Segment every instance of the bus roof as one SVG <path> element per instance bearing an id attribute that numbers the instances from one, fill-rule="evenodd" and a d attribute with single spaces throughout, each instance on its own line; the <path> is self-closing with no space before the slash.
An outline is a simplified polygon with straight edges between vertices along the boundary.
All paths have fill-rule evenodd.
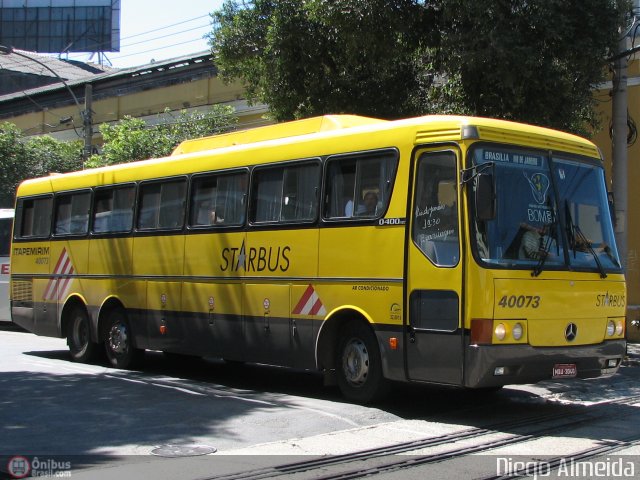
<path id="1" fill-rule="evenodd" d="M 211 150 L 219 148 L 255 143 L 262 141 L 278 139 L 361 126 L 378 124 L 388 122 L 384 120 L 354 115 L 326 115 L 294 121 L 287 122 L 217 135 L 183 141 L 173 151 L 172 156 L 188 153 Z"/>
<path id="2" fill-rule="evenodd" d="M 243 161 L 238 155 L 242 152 L 263 148 L 270 151 L 272 159 L 275 151 L 286 151 L 280 161 L 301 156 L 345 153 L 346 149 L 370 148 L 386 135 L 385 146 L 416 145 L 465 141 L 485 141 L 519 145 L 551 151 L 560 151 L 601 159 L 599 149 L 590 141 L 575 135 L 546 128 L 513 122 L 479 117 L 434 115 L 390 121 L 352 115 L 327 115 L 185 141 L 180 144 L 170 156 L 102 167 L 23 181 L 18 190 L 19 196 L 44 194 L 52 191 L 69 190 L 91 186 L 136 181 L 142 179 L 212 170 L 214 164 L 221 169 L 250 165 L 261 160 L 252 155 L 246 155 Z M 335 146 L 340 144 L 340 137 L 344 138 L 353 133 L 353 142 L 343 143 L 343 150 Z M 211 157 L 216 157 L 213 164 Z"/>

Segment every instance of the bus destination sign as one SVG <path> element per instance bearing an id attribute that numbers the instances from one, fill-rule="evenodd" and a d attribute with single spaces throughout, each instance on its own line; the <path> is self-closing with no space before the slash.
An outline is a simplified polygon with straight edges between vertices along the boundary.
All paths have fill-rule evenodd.
<path id="1" fill-rule="evenodd" d="M 521 153 L 509 151 L 484 149 L 483 154 L 483 161 L 488 162 L 492 161 L 494 162 L 518 164 L 533 167 L 541 167 L 544 163 L 544 157 L 540 155 L 536 155 L 528 153 Z"/>

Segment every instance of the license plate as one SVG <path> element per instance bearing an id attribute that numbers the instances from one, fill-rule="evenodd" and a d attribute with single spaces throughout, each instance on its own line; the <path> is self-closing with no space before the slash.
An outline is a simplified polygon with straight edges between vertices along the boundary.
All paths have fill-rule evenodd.
<path id="1" fill-rule="evenodd" d="M 553 368 L 553 378 L 572 378 L 577 376 L 577 368 L 576 364 L 556 364 Z"/>

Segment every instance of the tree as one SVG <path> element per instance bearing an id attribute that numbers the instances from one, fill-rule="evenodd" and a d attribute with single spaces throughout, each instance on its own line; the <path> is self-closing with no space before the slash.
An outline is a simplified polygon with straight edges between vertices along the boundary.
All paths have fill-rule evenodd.
<path id="1" fill-rule="evenodd" d="M 47 135 L 38 137 L 31 137 L 26 142 L 27 155 L 30 159 L 30 162 L 35 168 L 31 175 L 34 176 L 40 176 L 47 175 L 51 173 L 62 173 L 79 170 L 83 168 L 82 155 L 83 142 L 79 140 L 70 142 L 59 141 Z"/>
<path id="2" fill-rule="evenodd" d="M 399 117 L 418 112 L 417 97 L 421 76 L 416 59 L 422 45 L 430 39 L 427 19 L 433 11 L 412 0 L 337 0 L 330 2 L 319 0 L 300 1 L 296 0 L 256 0 L 246 7 L 244 2 L 227 0 L 219 12 L 213 14 L 215 24 L 219 26 L 212 32 L 210 39 L 219 73 L 228 80 L 240 79 L 244 82 L 249 101 L 266 103 L 275 119 L 284 120 L 328 113 L 356 113 L 387 118 Z"/>
<path id="3" fill-rule="evenodd" d="M 222 133 L 234 127 L 237 122 L 233 107 L 216 105 L 207 113 L 199 112 L 188 113 L 183 111 L 177 116 L 172 116 L 169 110 L 165 110 L 165 119 L 155 125 L 149 125 L 143 120 L 127 116 L 116 124 L 103 124 L 100 128 L 104 143 L 102 153 L 98 155 L 94 155 L 87 161 L 86 166 L 93 167 L 123 163 L 139 160 L 167 156 L 183 140 Z"/>
<path id="4" fill-rule="evenodd" d="M 241 79 L 244 83 L 249 101 L 266 103 L 275 119 L 280 120 L 330 113 L 346 112 L 390 118 L 426 113 L 463 113 L 510 119 L 581 132 L 595 122 L 592 89 L 605 75 L 606 59 L 615 48 L 617 31 L 627 7 L 627 0 L 337 0 L 329 2 L 320 0 L 256 0 L 252 2 L 226 0 L 221 10 L 213 14 L 214 26 L 210 41 L 219 73 L 227 80 Z"/>
<path id="5" fill-rule="evenodd" d="M 82 168 L 82 146 L 80 141 L 72 142 L 60 142 L 48 136 L 25 138 L 18 127 L 9 123 L 1 123 L 0 128 L 0 167 L 2 174 L 0 181 L 0 206 L 4 208 L 12 207 L 14 202 L 16 188 L 23 180 L 48 174 L 52 172 L 62 173 Z"/>
<path id="6" fill-rule="evenodd" d="M 583 133 L 598 123 L 595 115 L 593 87 L 606 78 L 606 59 L 616 48 L 619 27 L 623 22 L 622 13 L 626 11 L 626 1 L 608 0 L 442 0 L 443 22 L 441 52 L 441 68 L 450 90 L 462 101 L 460 111 L 485 116 L 494 116 Z"/>
<path id="7" fill-rule="evenodd" d="M 20 130 L 14 125 L 7 122 L 0 124 L 0 168 L 2 172 L 0 179 L 0 206 L 7 208 L 13 206 L 14 194 L 17 186 L 23 179 L 28 178 L 30 171 L 30 165 L 25 161 L 26 157 L 26 149 L 24 145 L 21 141 L 22 135 Z"/>

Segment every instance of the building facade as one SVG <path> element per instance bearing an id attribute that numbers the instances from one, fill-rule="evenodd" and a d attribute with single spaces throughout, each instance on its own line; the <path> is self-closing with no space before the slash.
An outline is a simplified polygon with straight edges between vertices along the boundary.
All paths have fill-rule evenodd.
<path id="1" fill-rule="evenodd" d="M 93 132 L 93 144 L 97 145 L 101 142 L 98 131 L 99 125 L 118 121 L 127 116 L 140 118 L 151 124 L 161 121 L 163 113 L 167 108 L 173 112 L 184 110 L 207 111 L 212 105 L 221 104 L 233 106 L 239 119 L 239 128 L 261 125 L 269 122 L 263 118 L 267 108 L 263 105 L 249 106 L 245 100 L 242 86 L 237 83 L 226 84 L 219 78 L 211 57 L 208 51 L 132 68 L 92 73 L 66 80 L 66 86 L 59 80 L 55 83 L 35 88 L 24 87 L 18 91 L 0 96 L 0 122 L 10 122 L 15 124 L 27 135 L 49 134 L 60 140 L 78 140 L 84 123 L 80 113 L 85 110 L 86 96 L 90 94 L 91 120 Z M 24 58 L 20 63 L 24 65 L 29 62 Z M 92 87 L 89 94 L 86 88 L 87 84 Z M 37 56 L 40 61 L 49 57 Z M 2 55 L 2 60 L 12 55 Z"/>

